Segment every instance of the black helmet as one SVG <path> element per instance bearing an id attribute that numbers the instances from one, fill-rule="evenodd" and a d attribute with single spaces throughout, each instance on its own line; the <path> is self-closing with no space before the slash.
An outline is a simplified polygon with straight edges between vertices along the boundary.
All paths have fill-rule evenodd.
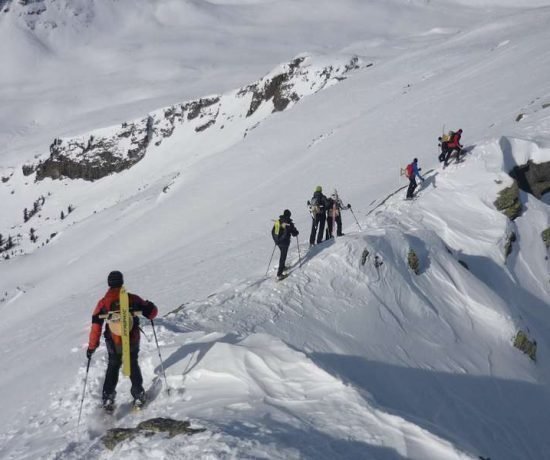
<path id="1" fill-rule="evenodd" d="M 418 161 L 417 157 L 416 159 L 415 157 L 413 160 L 414 163 L 417 163 Z"/>
<path id="2" fill-rule="evenodd" d="M 283 213 L 283 216 L 287 218 L 290 218 L 291 216 L 291 211 L 287 209 L 285 209 Z"/>
<path id="3" fill-rule="evenodd" d="M 123 274 L 119 271 L 111 271 L 108 276 L 108 286 L 112 288 L 118 288 L 122 286 L 124 282 L 123 278 Z"/>

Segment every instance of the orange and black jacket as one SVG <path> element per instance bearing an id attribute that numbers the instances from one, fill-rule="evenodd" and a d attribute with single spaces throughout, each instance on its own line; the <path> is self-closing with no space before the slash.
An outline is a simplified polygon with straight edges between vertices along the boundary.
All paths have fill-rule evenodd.
<path id="1" fill-rule="evenodd" d="M 94 310 L 92 317 L 92 324 L 89 337 L 89 349 L 94 350 L 99 346 L 101 333 L 105 319 L 99 316 L 120 310 L 119 299 L 120 288 L 110 288 L 102 299 L 98 303 Z M 142 315 L 151 320 L 157 316 L 158 310 L 156 306 L 150 301 L 145 301 L 136 295 L 129 293 L 129 301 L 130 311 L 141 311 Z M 138 316 L 133 316 L 133 325 L 130 334 L 130 340 L 131 344 L 139 344 L 140 337 L 139 320 Z M 105 335 L 106 339 L 110 339 L 118 349 L 121 345 L 121 337 L 115 334 L 111 334 L 108 323 L 105 328 Z"/>

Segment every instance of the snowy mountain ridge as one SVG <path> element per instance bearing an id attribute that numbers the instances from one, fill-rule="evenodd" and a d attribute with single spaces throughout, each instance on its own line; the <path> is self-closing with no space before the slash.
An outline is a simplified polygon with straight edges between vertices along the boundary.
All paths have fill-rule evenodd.
<path id="1" fill-rule="evenodd" d="M 71 139 L 55 139 L 50 148 L 50 156 L 37 164 L 24 166 L 26 176 L 36 171 L 36 180 L 41 180 L 47 177 L 54 179 L 65 178 L 91 180 L 97 180 L 112 172 L 119 172 L 132 166 L 144 157 L 150 143 L 158 147 L 164 139 L 172 135 L 177 126 L 190 122 L 188 128 L 198 133 L 206 130 L 217 123 L 220 130 L 224 128 L 235 118 L 251 117 L 264 103 L 269 102 L 273 105 L 272 112 L 278 112 L 290 107 L 304 97 L 313 94 L 346 78 L 349 73 L 362 67 L 357 56 L 351 57 L 346 63 L 342 60 L 326 65 L 316 65 L 316 60 L 308 56 L 299 57 L 275 70 L 271 74 L 256 82 L 223 97 L 211 96 L 161 109 L 140 120 L 122 123 L 122 127 L 111 134 L 114 129 L 110 127 Z M 240 113 L 233 109 L 248 105 L 247 113 Z M 92 166 L 91 170 L 84 166 L 97 162 L 99 163 L 97 169 Z M 256 117 L 253 127 L 259 123 Z M 247 135 L 248 127 L 242 135 Z M 244 99 L 243 104 L 237 99 Z"/>
<path id="2" fill-rule="evenodd" d="M 96 414 L 104 363 L 94 363 L 84 412 L 89 424 L 87 441 L 65 444 L 63 432 L 75 419 L 74 403 L 79 397 L 83 369 L 71 388 L 53 397 L 53 405 L 30 423 L 48 426 L 40 431 L 59 447 L 36 447 L 24 455 L 49 458 L 148 458 L 155 452 L 165 458 L 219 458 L 223 456 L 277 458 L 472 459 L 487 458 L 536 459 L 547 444 L 545 429 L 550 416 L 540 412 L 534 427 L 531 419 L 509 418 L 519 405 L 528 414 L 550 401 L 548 385 L 550 370 L 544 359 L 550 347 L 544 332 L 550 327 L 547 311 L 549 261 L 540 231 L 550 225 L 549 205 L 522 193 L 523 215 L 512 222 L 493 206 L 500 190 L 513 182 L 508 174 L 502 139 L 478 143 L 463 162 L 427 173 L 418 199 L 408 202 L 399 193 L 386 200 L 369 216 L 347 227 L 346 236 L 326 242 L 302 254 L 292 247 L 290 277 L 278 284 L 272 277 L 251 277 L 204 300 L 187 303 L 156 322 L 172 395 L 164 394 L 153 343 L 144 341 L 145 376 L 153 402 L 144 414 L 130 416 L 123 402 L 113 426 L 132 426 L 145 419 L 165 415 L 188 418 L 208 431 L 186 439 L 157 436 L 145 444 L 138 438 L 120 443 L 111 453 L 103 447 L 104 421 Z M 550 161 L 550 149 L 509 138 L 511 158 L 517 161 Z M 537 340 L 537 354 L 544 358 L 536 364 L 511 345 L 518 329 Z M 26 439 L 32 444 L 33 433 L 23 431 L 4 438 L 3 443 L 13 451 Z M 419 266 L 416 272 L 408 266 L 407 255 L 412 248 L 418 256 Z M 517 236 L 509 255 L 505 249 L 507 235 L 513 230 Z M 121 394 L 127 390 L 128 381 L 120 384 Z M 105 361 L 104 351 L 95 360 Z"/>
<path id="3" fill-rule="evenodd" d="M 57 180 L 81 179 L 93 181 L 127 170 L 149 155 L 148 166 L 157 170 L 173 170 L 174 177 L 181 175 L 176 163 L 188 162 L 192 152 L 196 157 L 196 146 L 201 146 L 199 160 L 241 140 L 271 114 L 290 108 L 302 99 L 340 82 L 359 69 L 370 67 L 373 63 L 363 63 L 357 56 L 317 57 L 302 55 L 275 69 L 259 81 L 224 95 L 214 95 L 157 110 L 138 120 L 125 122 L 120 126 L 103 128 L 74 138 L 56 138 L 50 146 L 50 154 L 39 159 L 33 164 L 26 164 L 19 168 L 5 170 L 2 174 L 2 192 L 14 213 L 3 216 L 0 231 L 6 241 L 11 235 L 13 243 L 4 253 L 5 258 L 23 254 L 50 241 L 65 227 L 64 216 L 80 205 L 77 200 L 67 204 L 72 209 L 67 212 L 60 205 L 50 181 L 40 184 L 44 179 Z M 171 148 L 167 157 L 157 148 L 175 133 L 183 147 L 175 152 Z M 214 146 L 204 139 L 210 129 L 216 129 L 224 138 L 223 144 Z M 70 196 L 73 186 L 70 181 L 57 188 L 64 196 Z M 123 197 L 118 196 L 115 203 L 136 193 L 132 182 Z M 29 194 L 39 197 L 32 208 L 24 200 Z M 87 218 L 95 209 L 80 211 L 81 220 Z M 32 235 L 27 243 L 22 236 L 32 229 Z M 165 187 L 164 192 L 168 192 L 172 179 Z M 37 235 L 56 235 L 46 239 Z"/>

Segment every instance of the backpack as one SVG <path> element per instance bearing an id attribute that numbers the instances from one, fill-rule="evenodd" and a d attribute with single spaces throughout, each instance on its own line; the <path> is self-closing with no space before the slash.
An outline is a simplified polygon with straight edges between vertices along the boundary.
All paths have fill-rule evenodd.
<path id="1" fill-rule="evenodd" d="M 442 137 L 442 142 L 450 142 L 454 136 L 456 134 L 452 131 L 450 131 L 446 134 L 443 134 Z"/>
<path id="2" fill-rule="evenodd" d="M 280 219 L 276 219 L 271 233 L 274 241 L 277 245 L 279 242 L 283 227 L 281 224 Z"/>
<path id="3" fill-rule="evenodd" d="M 413 164 L 411 163 L 412 164 L 408 164 L 405 170 L 405 174 L 407 178 L 411 178 L 413 175 Z"/>
<path id="4" fill-rule="evenodd" d="M 321 205 L 319 197 L 315 196 L 313 196 L 309 203 L 309 207 L 311 215 L 314 217 L 321 212 Z"/>

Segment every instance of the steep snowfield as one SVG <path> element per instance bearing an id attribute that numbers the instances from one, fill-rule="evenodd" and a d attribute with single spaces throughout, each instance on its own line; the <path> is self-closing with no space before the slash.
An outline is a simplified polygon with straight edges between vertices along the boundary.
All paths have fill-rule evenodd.
<path id="1" fill-rule="evenodd" d="M 21 233 L 23 254 L 0 264 L 1 405 L 0 458 L 298 458 L 451 459 L 456 458 L 541 459 L 550 447 L 546 438 L 548 394 L 549 266 L 540 232 L 550 225 L 549 205 L 522 192 L 525 213 L 512 223 L 492 206 L 499 190 L 512 182 L 506 172 L 517 163 L 550 161 L 549 8 L 516 10 L 437 7 L 425 2 L 367 2 L 317 3 L 310 17 L 302 13 L 310 2 L 163 2 L 154 3 L 166 20 L 151 23 L 144 40 L 168 24 L 176 8 L 194 9 L 189 24 L 197 24 L 197 36 L 211 36 L 211 41 L 181 51 L 197 68 L 193 86 L 178 73 L 147 93 L 142 74 L 127 66 L 133 55 L 119 61 L 111 81 L 96 86 L 107 91 L 95 108 L 88 104 L 94 93 L 60 84 L 42 66 L 35 76 L 41 82 L 33 88 L 16 69 L 1 76 L 16 86 L 1 85 L 9 102 L 1 111 L 8 152 L 3 153 L 0 190 L 2 234 Z M 107 422 L 97 411 L 106 358 L 103 346 L 94 356 L 79 435 L 75 429 L 84 376 L 83 358 L 92 308 L 105 289 L 105 277 L 111 268 L 124 271 L 128 289 L 156 302 L 164 316 L 156 323 L 172 395 L 165 394 L 154 343 L 143 338 L 141 354 L 145 381 L 153 401 L 144 414 L 128 414 L 129 382 L 121 378 L 118 412 Z M 45 158 L 52 138 L 116 132 L 122 122 L 140 119 L 163 106 L 214 94 L 223 96 L 224 129 L 219 122 L 204 132 L 180 127 L 129 170 L 93 182 L 45 179 L 39 183 L 21 173 L 21 164 Z M 315 65 L 340 65 L 355 54 L 374 66 L 358 68 L 349 78 L 318 92 L 307 84 L 307 97 L 278 114 L 268 100 L 252 117 L 242 116 L 248 104 L 234 97 L 238 89 L 308 49 Z M 304 204 L 318 183 L 330 192 L 335 187 L 352 206 L 364 231 L 360 233 L 351 215 L 344 214 L 346 236 L 306 251 L 310 221 Z M 187 419 L 208 431 L 191 437 L 137 438 L 107 452 L 99 441 L 107 426 L 129 426 L 156 415 Z M 292 274 L 282 283 L 263 276 L 273 246 L 269 236 L 271 220 L 289 207 L 300 231 L 302 265 L 295 245 L 291 250 Z M 65 61 L 60 44 L 38 27 L 31 34 L 16 15 L 1 18 L 0 33 L 12 40 L 20 33 L 54 49 L 55 58 L 22 45 L 22 49 L 63 68 L 76 68 L 66 81 L 76 83 L 87 69 L 74 65 L 85 57 L 81 41 L 72 52 L 79 59 Z M 463 142 L 471 147 L 464 162 L 442 170 L 436 164 L 436 137 L 445 128 L 464 128 Z M 45 108 L 47 115 L 31 131 L 19 130 L 30 100 L 43 91 L 39 104 L 57 94 L 82 96 L 73 113 L 65 113 L 66 103 Z M 432 168 L 415 202 L 404 201 L 403 183 L 398 169 L 417 156 L 425 171 Z M 511 345 L 514 335 L 521 327 L 539 342 L 536 365 Z M 148 95 L 146 101 L 116 92 L 127 81 L 116 73 L 135 72 L 131 85 Z M 21 211 L 41 195 L 47 197 L 42 211 L 24 224 Z M 420 256 L 420 275 L 412 274 L 405 262 L 410 247 Z M 149 5 L 119 18 L 132 31 L 135 14 L 150 18 Z M 144 48 L 153 56 L 169 38 L 163 34 Z M 508 258 L 504 255 L 505 239 L 513 229 L 518 237 Z M 89 28 L 105 27 L 105 42 L 111 30 L 109 21 L 93 19 Z M 36 246 L 26 240 L 33 225 L 40 236 Z M 62 222 L 58 213 L 70 204 L 76 209 Z M 455 11 L 456 22 L 450 27 L 441 14 Z M 173 47 L 166 44 L 166 63 L 175 63 Z M 118 47 L 95 55 L 120 58 Z M 235 49 L 248 50 L 247 59 L 235 60 Z M 292 7 L 292 21 L 277 10 Z M 151 61 L 140 62 L 150 73 Z M 374 256 L 384 263 L 375 268 Z M 392 27 L 383 33 L 389 17 Z"/>

